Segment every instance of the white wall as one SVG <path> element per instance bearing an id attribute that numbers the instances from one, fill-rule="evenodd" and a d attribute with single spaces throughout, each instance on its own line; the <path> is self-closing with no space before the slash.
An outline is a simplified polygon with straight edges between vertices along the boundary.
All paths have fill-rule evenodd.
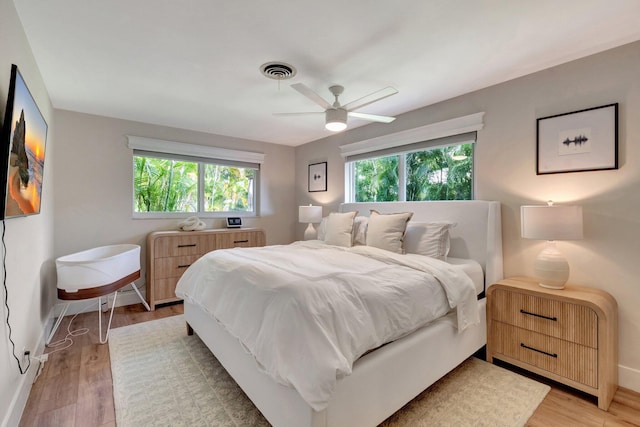
<path id="1" fill-rule="evenodd" d="M 6 220 L 6 264 L 8 300 L 12 338 L 15 343 L 17 356 L 21 358 L 23 347 L 29 348 L 34 355 L 37 347 L 42 342 L 44 327 L 55 297 L 54 272 L 52 268 L 53 236 L 53 197 L 54 189 L 52 164 L 55 144 L 52 108 L 47 92 L 12 1 L 0 0 L 0 116 L 3 121 L 9 85 L 11 64 L 16 64 L 49 126 L 46 148 L 41 214 L 32 216 Z M 3 326 L 0 331 L 0 425 L 16 425 L 25 403 L 38 364 L 34 362 L 27 375 L 20 375 L 16 361 L 13 357 L 6 324 L 7 310 L 3 303 L 0 309 Z"/>
<path id="2" fill-rule="evenodd" d="M 261 184 L 260 217 L 243 219 L 245 227 L 259 227 L 266 230 L 267 244 L 286 244 L 294 240 L 296 217 L 294 186 L 294 151 L 292 147 L 239 139 L 61 110 L 55 110 L 54 115 L 58 144 L 57 149 L 59 154 L 52 164 L 55 171 L 55 218 L 54 253 L 55 257 L 98 246 L 121 243 L 141 244 L 143 261 L 146 254 L 146 235 L 152 231 L 177 229 L 178 219 L 132 219 L 133 166 L 132 150 L 127 147 L 125 134 L 181 142 L 265 153 L 265 161 L 261 168 Z M 224 226 L 224 219 L 203 219 L 209 228 L 219 228 Z M 138 281 L 138 287 L 144 284 L 145 268 L 143 264 L 142 276 Z"/>
<path id="3" fill-rule="evenodd" d="M 568 258 L 571 266 L 570 282 L 607 290 L 616 298 L 619 308 L 619 349 L 620 385 L 640 392 L 640 283 L 640 119 L 640 42 L 625 46 L 527 76 L 402 115 L 390 125 L 371 125 L 298 147 L 296 151 L 297 204 L 319 203 L 324 205 L 324 215 L 335 209 L 344 197 L 344 163 L 339 153 L 339 146 L 380 135 L 482 111 L 486 112 L 484 129 L 479 131 L 475 155 L 475 198 L 502 201 L 504 267 L 506 276 L 533 275 L 532 262 L 544 243 L 520 239 L 519 207 L 524 204 L 540 204 L 549 199 L 562 203 L 575 203 L 583 206 L 585 240 L 573 242 L 560 242 L 558 246 Z M 620 165 L 619 170 L 572 173 L 536 176 L 536 118 L 619 102 L 619 147 Z M 327 193 L 308 193 L 306 188 L 307 164 L 327 160 L 329 187 Z M 302 236 L 303 225 L 297 227 L 297 237 Z"/>

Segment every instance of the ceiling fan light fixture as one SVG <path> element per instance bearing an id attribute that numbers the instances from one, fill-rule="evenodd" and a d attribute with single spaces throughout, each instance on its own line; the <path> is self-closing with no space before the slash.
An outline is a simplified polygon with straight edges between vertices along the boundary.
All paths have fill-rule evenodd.
<path id="1" fill-rule="evenodd" d="M 342 108 L 334 108 L 330 109 L 327 109 L 325 113 L 326 118 L 325 127 L 328 130 L 334 132 L 339 132 L 345 130 L 347 127 L 347 111 Z"/>

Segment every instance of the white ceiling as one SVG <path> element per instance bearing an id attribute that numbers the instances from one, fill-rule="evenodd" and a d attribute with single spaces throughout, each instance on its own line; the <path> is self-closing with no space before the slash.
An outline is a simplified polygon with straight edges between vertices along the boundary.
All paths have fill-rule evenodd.
<path id="1" fill-rule="evenodd" d="M 357 111 L 387 115 L 399 114 L 588 55 L 640 39 L 640 0 L 327 0 L 319 1 L 297 0 L 133 0 L 14 0 L 53 104 L 56 108 L 294 146 L 331 135 L 323 128 L 324 116 L 276 117 L 273 112 L 323 111 L 288 85 L 303 82 L 328 100 L 332 99 L 327 87 L 335 83 L 346 87 L 341 99 L 344 104 L 387 86 L 394 86 L 400 93 Z M 271 61 L 284 61 L 298 68 L 295 78 L 278 83 L 261 75 L 259 65 Z M 349 129 L 369 123 L 349 118 Z"/>

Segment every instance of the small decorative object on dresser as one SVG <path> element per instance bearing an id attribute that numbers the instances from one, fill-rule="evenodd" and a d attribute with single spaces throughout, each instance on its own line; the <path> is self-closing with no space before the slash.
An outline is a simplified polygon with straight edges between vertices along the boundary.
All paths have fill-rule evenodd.
<path id="1" fill-rule="evenodd" d="M 597 397 L 599 409 L 607 410 L 618 387 L 618 344 L 617 303 L 611 295 L 599 289 L 570 285 L 561 291 L 539 287 L 535 278 L 515 277 L 499 281 L 487 290 L 487 359 L 490 363 L 497 359 L 530 371 Z"/>
<path id="2" fill-rule="evenodd" d="M 193 231 L 187 233 L 179 231 L 161 231 L 149 233 L 147 240 L 146 297 L 151 309 L 154 310 L 156 305 L 181 300 L 175 294 L 176 285 L 185 270 L 200 257 L 213 250 L 237 247 L 256 247 L 265 245 L 265 234 L 263 230 L 246 228 L 241 230 L 237 229 L 216 229 Z"/>

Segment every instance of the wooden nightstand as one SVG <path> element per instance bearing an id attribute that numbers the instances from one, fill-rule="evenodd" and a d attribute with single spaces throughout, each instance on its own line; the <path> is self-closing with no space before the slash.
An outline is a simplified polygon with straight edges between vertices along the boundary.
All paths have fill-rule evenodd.
<path id="1" fill-rule="evenodd" d="M 562 290 L 554 290 L 540 287 L 534 279 L 522 277 L 514 277 L 490 286 L 487 292 L 487 361 L 498 359 L 567 385 L 597 397 L 599 409 L 607 410 L 617 388 L 618 380 L 618 342 L 617 303 L 611 295 L 601 290 L 585 287 L 568 285 Z"/>

